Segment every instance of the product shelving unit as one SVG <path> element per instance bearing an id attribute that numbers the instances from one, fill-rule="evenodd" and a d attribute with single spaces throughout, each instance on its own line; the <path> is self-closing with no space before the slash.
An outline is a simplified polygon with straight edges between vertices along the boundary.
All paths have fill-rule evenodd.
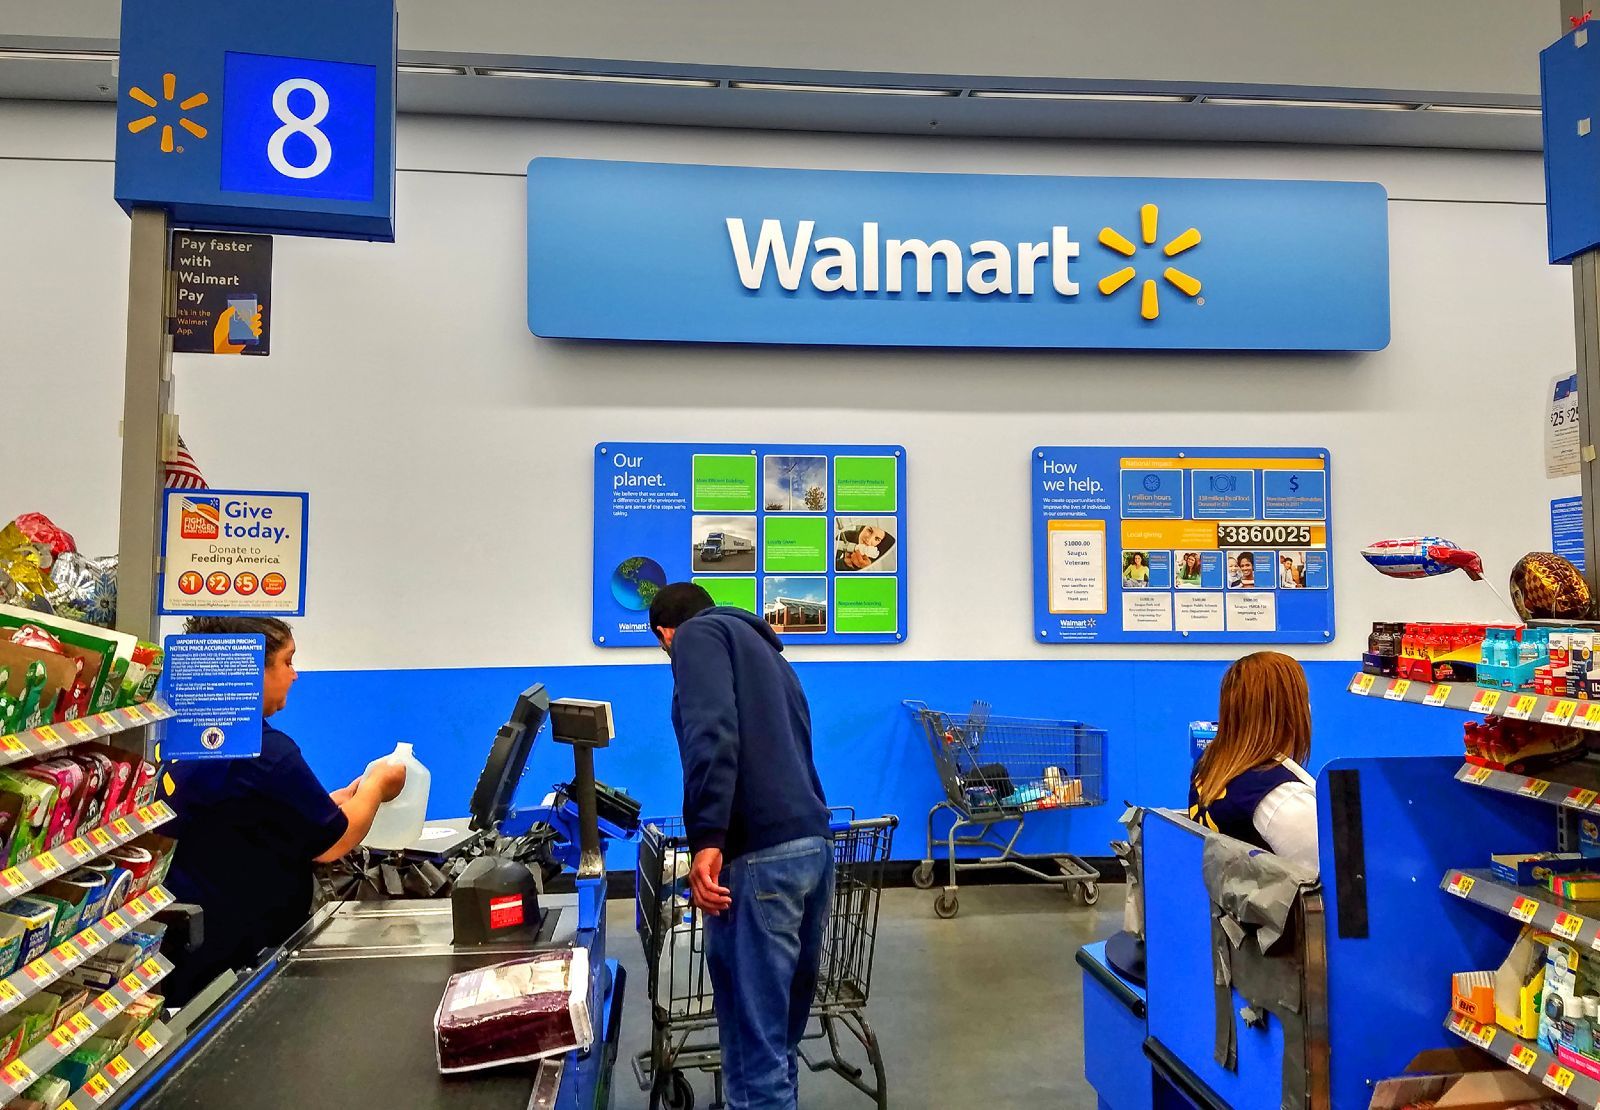
<path id="1" fill-rule="evenodd" d="M 167 1027 L 158 1022 L 142 1033 L 121 1053 L 110 1061 L 81 1087 L 75 1090 L 58 1110 L 86 1110 L 101 1105 L 165 1047 L 172 1037 Z"/>
<path id="2" fill-rule="evenodd" d="M 1357 673 L 1347 688 L 1353 694 L 1489 716 L 1502 716 L 1600 732 L 1600 702 L 1495 690 L 1469 683 L 1424 683 Z M 1561 898 L 1544 890 L 1508 883 L 1485 868 L 1451 868 L 1444 873 L 1439 889 L 1506 917 L 1590 947 L 1600 948 L 1600 901 L 1583 902 Z M 1449 1031 L 1583 1107 L 1600 1110 L 1600 1082 L 1562 1065 L 1554 1055 L 1494 1024 L 1481 1024 L 1454 1012 L 1444 1022 Z M 1570 814 L 1600 811 L 1600 768 L 1588 762 L 1576 760 L 1541 771 L 1549 777 L 1531 776 L 1464 763 L 1453 776 L 1458 782 L 1499 793 L 1538 801 Z"/>
<path id="3" fill-rule="evenodd" d="M 159 801 L 152 805 L 139 808 L 134 815 L 117 818 L 58 848 L 41 853 L 16 866 L 0 871 L 0 903 L 22 895 L 170 821 L 176 815 L 165 802 Z"/>
<path id="4" fill-rule="evenodd" d="M 163 888 L 159 887 L 134 899 L 90 925 L 0 981 L 0 1015 L 9 1012 L 133 930 L 173 901 L 173 897 Z"/>
<path id="5" fill-rule="evenodd" d="M 33 758 L 50 758 L 75 745 L 111 736 L 173 717 L 175 712 L 158 698 L 145 703 L 106 711 L 68 721 L 44 725 L 16 734 L 0 735 L 0 767 Z"/>

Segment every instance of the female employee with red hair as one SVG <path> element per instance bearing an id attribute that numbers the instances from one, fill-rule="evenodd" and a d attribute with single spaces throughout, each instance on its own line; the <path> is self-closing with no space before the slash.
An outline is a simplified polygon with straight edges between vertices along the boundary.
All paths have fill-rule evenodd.
<path id="1" fill-rule="evenodd" d="M 1190 787 L 1190 817 L 1207 828 L 1264 848 L 1314 872 L 1318 869 L 1317 820 L 1314 781 L 1302 766 L 1310 754 L 1310 704 L 1305 674 L 1297 662 L 1285 654 L 1267 651 L 1244 656 L 1229 667 L 1222 682 L 1217 734 L 1195 766 Z"/>

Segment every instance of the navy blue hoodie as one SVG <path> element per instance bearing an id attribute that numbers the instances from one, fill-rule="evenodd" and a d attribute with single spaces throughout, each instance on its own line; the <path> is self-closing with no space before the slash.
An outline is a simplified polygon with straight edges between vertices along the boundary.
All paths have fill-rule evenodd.
<path id="1" fill-rule="evenodd" d="M 691 849 L 721 848 L 725 860 L 804 837 L 828 835 L 829 813 L 813 761 L 809 708 L 797 675 L 782 654 L 782 643 L 763 619 L 740 608 L 717 607 L 697 614 L 677 628 L 672 645 L 672 667 L 675 687 L 671 712 L 684 771 L 684 816 Z"/>

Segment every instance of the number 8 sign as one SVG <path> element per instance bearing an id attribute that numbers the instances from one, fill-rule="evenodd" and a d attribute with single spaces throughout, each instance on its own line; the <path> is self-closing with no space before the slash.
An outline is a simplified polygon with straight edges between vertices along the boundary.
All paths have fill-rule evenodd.
<path id="1" fill-rule="evenodd" d="M 376 70 L 373 66 L 228 52 L 225 63 L 226 98 L 223 136 L 222 189 L 256 193 L 353 200 L 371 199 L 374 186 L 374 129 L 376 125 Z"/>

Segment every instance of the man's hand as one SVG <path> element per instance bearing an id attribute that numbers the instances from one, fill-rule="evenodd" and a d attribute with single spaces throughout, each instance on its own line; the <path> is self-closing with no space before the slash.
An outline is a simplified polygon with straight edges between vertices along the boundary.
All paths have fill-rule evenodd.
<path id="1" fill-rule="evenodd" d="M 723 852 L 716 848 L 706 848 L 695 854 L 688 878 L 694 906 L 704 911 L 715 914 L 731 908 L 730 890 L 720 885 L 720 874 L 723 862 Z"/>
<path id="2" fill-rule="evenodd" d="M 345 787 L 331 793 L 331 797 L 335 805 L 341 806 L 354 797 L 361 784 L 362 779 L 358 777 Z"/>
<path id="3" fill-rule="evenodd" d="M 401 792 L 405 784 L 407 775 L 405 765 L 397 762 L 384 762 L 375 767 L 368 773 L 378 787 L 382 802 L 393 801 Z"/>

